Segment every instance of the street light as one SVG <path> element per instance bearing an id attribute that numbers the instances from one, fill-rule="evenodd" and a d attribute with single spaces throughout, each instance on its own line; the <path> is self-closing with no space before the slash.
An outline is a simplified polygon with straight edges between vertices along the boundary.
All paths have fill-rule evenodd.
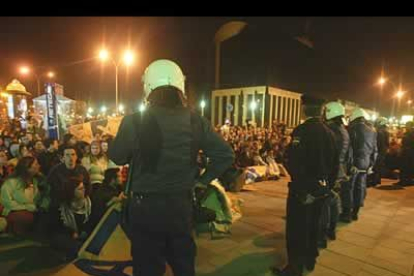
<path id="1" fill-rule="evenodd" d="M 87 111 L 87 112 L 91 114 L 92 112 L 93 114 L 93 110 L 94 111 L 92 107 L 89 107 Z"/>
<path id="2" fill-rule="evenodd" d="M 30 68 L 26 66 L 21 66 L 19 70 L 22 75 L 26 75 L 30 73 Z"/>
<path id="3" fill-rule="evenodd" d="M 122 104 L 120 104 L 118 108 L 120 110 L 117 110 L 121 113 L 124 113 L 125 109 L 124 105 Z"/>
<path id="4" fill-rule="evenodd" d="M 19 68 L 20 75 L 21 74 L 25 76 L 31 74 L 36 78 L 37 84 L 37 95 L 39 96 L 41 92 L 40 93 L 41 88 L 40 87 L 40 83 L 41 81 L 39 75 L 33 70 L 29 67 L 27 66 L 23 66 Z M 55 73 L 51 71 L 49 71 L 46 75 L 47 77 L 51 79 L 55 77 Z"/>
<path id="5" fill-rule="evenodd" d="M 54 78 L 55 77 L 55 73 L 51 71 L 50 70 L 47 74 L 47 77 L 50 78 Z"/>
<path id="6" fill-rule="evenodd" d="M 24 75 L 28 75 L 30 74 L 32 70 L 27 66 L 23 66 L 19 68 L 19 70 L 20 74 Z M 37 83 L 37 96 L 40 96 L 40 80 L 37 74 L 33 71 L 33 74 L 36 79 Z"/>
<path id="7" fill-rule="evenodd" d="M 204 109 L 206 105 L 206 103 L 203 99 L 200 104 L 201 109 L 202 113 L 201 112 L 202 116 L 204 116 Z"/>
<path id="8" fill-rule="evenodd" d="M 106 113 L 107 111 L 107 110 L 106 106 L 102 106 L 101 109 L 100 109 L 102 113 Z"/>
<path id="9" fill-rule="evenodd" d="M 139 111 L 141 112 L 145 111 L 145 107 L 146 108 L 144 103 L 141 103 L 139 107 Z"/>
<path id="10" fill-rule="evenodd" d="M 385 78 L 381 77 L 380 77 L 378 81 L 378 84 L 382 86 L 384 85 L 387 80 Z"/>
<path id="11" fill-rule="evenodd" d="M 404 91 L 400 90 L 398 91 L 397 92 L 395 95 L 399 100 L 402 98 L 405 93 Z"/>
<path id="12" fill-rule="evenodd" d="M 119 109 L 118 100 L 118 68 L 121 63 L 121 60 L 118 60 L 118 62 L 113 59 L 111 59 L 113 64 L 115 67 L 115 79 L 116 107 L 116 113 L 118 114 Z M 125 65 L 128 66 L 132 65 L 132 64 L 134 60 L 134 55 L 132 51 L 130 50 L 126 50 L 123 55 L 122 59 Z M 104 62 L 109 59 L 110 59 L 110 55 L 108 51 L 105 49 L 101 49 L 99 53 L 99 59 Z"/>

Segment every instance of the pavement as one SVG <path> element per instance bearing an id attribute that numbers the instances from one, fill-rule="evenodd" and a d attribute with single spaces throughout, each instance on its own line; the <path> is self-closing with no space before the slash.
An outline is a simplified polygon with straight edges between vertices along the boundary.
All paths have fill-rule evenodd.
<path id="1" fill-rule="evenodd" d="M 320 255 L 315 271 L 309 274 L 313 276 L 339 276 L 343 275 L 362 276 L 414 276 L 414 186 L 402 188 L 398 188 L 391 184 L 396 181 L 383 179 L 383 184 L 376 188 L 369 188 L 365 205 L 361 211 L 359 220 L 350 224 L 339 224 L 336 241 L 329 242 L 328 248 L 320 251 Z M 197 276 L 270 276 L 269 267 L 274 265 L 282 267 L 286 264 L 285 233 L 285 213 L 287 190 L 287 180 L 282 180 L 257 183 L 249 186 L 254 188 L 252 190 L 239 192 L 236 196 L 243 200 L 242 213 L 242 218 L 233 224 L 231 236 L 213 240 L 209 234 L 200 234 L 197 239 Z M 24 240 L 14 241 L 8 241 L 0 238 L 0 276 L 11 275 L 21 275 L 30 276 L 59 274 L 60 266 L 47 256 L 53 255 L 37 245 Z M 28 254 L 39 257 L 38 260 L 27 258 Z M 24 267 L 36 267 L 31 271 Z M 168 269 L 166 275 L 173 275 Z M 9 253 L 14 250 L 14 255 Z"/>

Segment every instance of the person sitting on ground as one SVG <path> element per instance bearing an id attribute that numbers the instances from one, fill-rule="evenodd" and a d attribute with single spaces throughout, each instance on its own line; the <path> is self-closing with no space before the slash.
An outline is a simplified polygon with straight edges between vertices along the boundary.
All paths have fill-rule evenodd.
<path id="1" fill-rule="evenodd" d="M 16 144 L 12 144 L 15 146 L 12 149 L 12 145 L 10 149 L 10 150 L 14 158 L 13 158 L 10 160 L 9 160 L 8 164 L 13 167 L 16 167 L 19 160 L 24 157 L 31 156 L 32 156 L 26 145 L 22 144 L 18 145 L 18 150 L 16 153 Z"/>
<path id="2" fill-rule="evenodd" d="M 48 175 L 49 171 L 56 165 L 61 163 L 61 158 L 58 152 L 59 145 L 57 140 L 55 139 L 49 138 L 45 140 L 44 145 L 46 149 L 47 150 L 38 155 L 38 159 L 39 163 L 41 166 L 41 170 L 44 175 Z"/>
<path id="3" fill-rule="evenodd" d="M 78 251 L 84 242 L 92 232 L 95 226 L 92 222 L 97 220 L 93 218 L 91 198 L 90 200 L 88 190 L 84 184 L 82 175 L 77 175 L 64 180 L 61 185 L 61 188 L 57 197 L 59 204 L 51 208 L 50 215 L 49 226 L 48 228 L 51 235 L 51 247 L 64 253 L 67 261 L 75 259 Z"/>
<path id="4" fill-rule="evenodd" d="M 123 201 L 122 200 L 126 198 L 123 193 L 123 189 L 121 179 L 121 171 L 119 167 L 110 167 L 105 172 L 105 177 L 101 185 L 93 185 L 92 188 L 91 200 L 93 204 L 93 210 L 98 220 L 96 223 L 100 220 L 110 205 Z"/>
<path id="5" fill-rule="evenodd" d="M 63 186 L 63 182 L 72 177 L 82 175 L 83 177 L 83 183 L 89 194 L 90 186 L 90 180 L 89 175 L 86 169 L 81 165 L 77 163 L 78 156 L 77 155 L 76 148 L 72 146 L 67 146 L 63 151 L 63 163 L 57 165 L 51 169 L 49 174 L 47 178 L 47 183 L 50 185 L 51 205 L 55 205 L 56 204 L 55 200 L 61 192 Z"/>
<path id="6" fill-rule="evenodd" d="M 34 143 L 34 145 L 32 155 L 36 158 L 38 158 L 41 154 L 45 152 L 45 146 L 41 140 L 36 140 Z"/>
<path id="7" fill-rule="evenodd" d="M 2 152 L 0 149 L 0 189 L 3 183 L 9 175 L 13 172 L 13 168 L 9 165 L 8 164 L 8 157 L 7 152 L 3 150 Z"/>
<path id="8" fill-rule="evenodd" d="M 103 180 L 105 170 L 108 168 L 109 161 L 107 156 L 104 156 L 101 149 L 101 145 L 99 141 L 94 141 L 91 143 L 90 150 L 91 148 L 90 154 L 89 154 L 82 158 L 82 165 L 87 169 L 90 174 L 91 172 L 92 167 L 96 167 L 95 172 L 99 169 Z"/>
<path id="9" fill-rule="evenodd" d="M 280 179 L 280 170 L 278 165 L 276 161 L 275 162 L 274 151 L 272 150 L 267 151 L 266 162 L 268 165 L 268 170 L 269 180 L 276 180 Z"/>
<path id="10" fill-rule="evenodd" d="M 14 172 L 3 184 L 1 188 L 1 202 L 4 208 L 2 214 L 3 216 L 7 218 L 9 232 L 20 235 L 28 232 L 32 228 L 34 221 L 34 214 L 39 209 L 37 205 L 40 197 L 39 186 L 40 181 L 38 177 L 40 167 L 36 159 L 30 156 L 26 156 L 19 160 Z"/>

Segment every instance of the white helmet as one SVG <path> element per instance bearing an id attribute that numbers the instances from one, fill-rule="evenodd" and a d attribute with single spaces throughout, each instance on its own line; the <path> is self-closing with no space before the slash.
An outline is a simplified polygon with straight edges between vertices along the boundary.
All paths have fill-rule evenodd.
<path id="1" fill-rule="evenodd" d="M 325 107 L 326 109 L 325 116 L 327 120 L 330 120 L 336 117 L 343 116 L 345 116 L 345 109 L 343 105 L 341 103 L 337 102 L 328 102 Z"/>
<path id="2" fill-rule="evenodd" d="M 146 100 L 151 92 L 155 89 L 159 87 L 166 86 L 172 86 L 176 88 L 182 92 L 185 97 L 185 77 L 180 67 L 174 62 L 170 60 L 164 59 L 153 61 L 148 67 L 147 67 L 142 78 L 142 81 L 144 85 L 144 95 Z"/>
<path id="3" fill-rule="evenodd" d="M 381 117 L 377 119 L 377 124 L 381 126 L 385 126 L 389 123 L 388 122 L 387 118 L 383 117 Z"/>
<path id="4" fill-rule="evenodd" d="M 350 122 L 352 122 L 356 119 L 362 117 L 363 117 L 367 120 L 369 119 L 369 115 L 364 109 L 357 107 L 359 108 L 355 108 L 352 113 L 350 117 Z"/>

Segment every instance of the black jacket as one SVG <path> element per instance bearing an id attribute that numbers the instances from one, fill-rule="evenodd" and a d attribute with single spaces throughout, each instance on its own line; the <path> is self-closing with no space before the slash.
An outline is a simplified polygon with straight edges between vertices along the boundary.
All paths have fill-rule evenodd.
<path id="1" fill-rule="evenodd" d="M 109 158 L 118 165 L 132 164 L 131 190 L 135 192 L 152 193 L 167 193 L 177 191 L 191 190 L 196 182 L 195 176 L 198 169 L 196 159 L 200 148 L 210 160 L 205 172 L 197 181 L 207 185 L 214 179 L 220 176 L 233 164 L 234 158 L 233 150 L 218 134 L 214 132 L 209 122 L 204 118 L 185 108 L 178 108 L 172 109 L 154 106 L 148 108 L 143 114 L 138 113 L 130 115 L 124 117 L 114 140 L 109 146 Z"/>
<path id="2" fill-rule="evenodd" d="M 361 170 L 365 170 L 370 167 L 374 166 L 377 156 L 378 152 L 377 143 L 377 134 L 375 130 L 372 126 L 368 125 L 364 118 L 358 118 L 351 123 L 349 127 L 349 131 L 353 152 L 353 165 Z"/>
<path id="3" fill-rule="evenodd" d="M 314 190 L 319 180 L 325 180 L 329 183 L 333 183 L 336 177 L 338 166 L 338 155 L 336 147 L 334 135 L 330 129 L 318 118 L 310 118 L 293 130 L 292 136 L 292 140 L 287 150 L 287 169 L 292 179 L 292 183 L 296 183 L 295 189 L 304 192 L 310 192 Z"/>
<path id="4" fill-rule="evenodd" d="M 339 179 L 343 179 L 347 177 L 349 173 L 349 170 L 352 165 L 352 151 L 349 134 L 346 128 L 341 122 L 337 121 L 329 121 L 327 124 L 332 131 L 335 137 L 336 145 L 338 151 L 339 165 L 338 173 L 337 178 Z"/>
<path id="5" fill-rule="evenodd" d="M 377 138 L 378 154 L 385 156 L 389 148 L 389 139 L 390 135 L 388 131 L 385 127 L 378 127 L 377 130 Z"/>

